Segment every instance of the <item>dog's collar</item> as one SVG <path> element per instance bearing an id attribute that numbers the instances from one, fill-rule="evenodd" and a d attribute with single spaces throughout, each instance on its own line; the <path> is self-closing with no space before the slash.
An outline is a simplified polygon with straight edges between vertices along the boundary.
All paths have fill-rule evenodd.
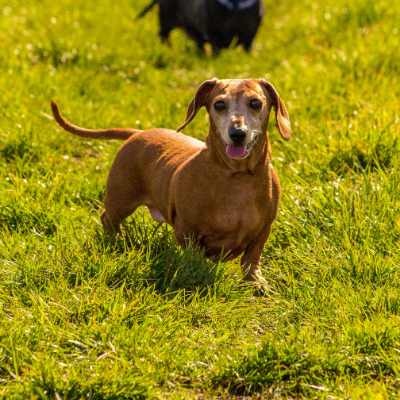
<path id="1" fill-rule="evenodd" d="M 249 8 L 253 6 L 258 0 L 243 0 L 235 2 L 231 0 L 216 0 L 217 2 L 227 8 L 228 10 L 233 11 L 244 10 Z"/>

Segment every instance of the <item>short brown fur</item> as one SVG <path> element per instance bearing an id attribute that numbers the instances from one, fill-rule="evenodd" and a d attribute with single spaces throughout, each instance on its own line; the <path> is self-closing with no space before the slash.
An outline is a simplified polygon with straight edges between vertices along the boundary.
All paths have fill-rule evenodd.
<path id="1" fill-rule="evenodd" d="M 72 125 L 61 116 L 57 104 L 52 101 L 51 107 L 55 119 L 62 128 L 75 135 L 92 138 L 127 140 L 118 152 L 109 173 L 104 203 L 106 209 L 101 216 L 102 225 L 107 231 L 120 233 L 120 224 L 141 205 L 146 205 L 156 221 L 169 223 L 174 229 L 176 239 L 180 245 L 186 246 L 189 240 L 205 249 L 207 257 L 218 257 L 223 250 L 229 260 L 243 253 L 241 264 L 245 273 L 245 280 L 266 284 L 260 272 L 260 260 L 262 251 L 271 231 L 272 224 L 277 215 L 280 198 L 280 186 L 277 174 L 270 166 L 271 152 L 267 130 L 270 109 L 274 108 L 279 131 L 285 140 L 290 140 L 290 121 L 283 102 L 271 84 L 264 80 L 220 80 L 214 79 L 201 84 L 188 108 L 187 117 L 182 129 L 193 119 L 201 107 L 205 106 L 210 116 L 209 130 L 205 143 L 172 130 L 162 129 L 152 129 L 144 131 L 124 129 L 88 130 Z M 245 157 L 239 159 L 229 158 L 226 150 L 228 145 L 232 145 L 228 132 L 230 128 L 241 128 L 247 133 L 244 143 L 249 147 Z M 218 99 L 223 100 L 227 108 L 222 112 L 212 107 Z M 255 110 L 249 107 L 249 101 L 256 99 L 262 103 L 262 108 Z"/>

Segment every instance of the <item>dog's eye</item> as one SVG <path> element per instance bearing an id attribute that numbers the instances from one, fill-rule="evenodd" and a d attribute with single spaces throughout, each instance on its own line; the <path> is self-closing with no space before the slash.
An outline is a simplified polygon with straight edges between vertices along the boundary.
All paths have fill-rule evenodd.
<path id="1" fill-rule="evenodd" d="M 254 109 L 258 109 L 261 108 L 262 104 L 262 102 L 260 100 L 256 99 L 252 99 L 250 102 L 250 107 Z"/>
<path id="2" fill-rule="evenodd" d="M 214 106 L 215 110 L 220 111 L 224 110 L 225 108 L 225 103 L 222 101 L 218 101 L 214 103 Z"/>

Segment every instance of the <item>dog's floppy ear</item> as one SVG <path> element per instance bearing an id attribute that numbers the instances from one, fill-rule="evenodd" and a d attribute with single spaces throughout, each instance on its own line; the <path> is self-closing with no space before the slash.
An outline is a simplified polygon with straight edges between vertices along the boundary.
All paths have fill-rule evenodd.
<path id="1" fill-rule="evenodd" d="M 194 97 L 190 103 L 188 107 L 186 119 L 183 125 L 177 129 L 178 132 L 182 130 L 187 124 L 193 120 L 200 108 L 204 106 L 208 100 L 208 96 L 214 87 L 218 79 L 214 78 L 213 80 L 208 80 L 203 82 L 199 87 Z"/>
<path id="2" fill-rule="evenodd" d="M 287 141 L 290 140 L 291 134 L 291 129 L 289 117 L 284 103 L 275 89 L 272 84 L 264 79 L 260 79 L 260 83 L 265 87 L 272 101 L 272 105 L 274 109 L 277 123 L 279 131 L 283 139 Z"/>

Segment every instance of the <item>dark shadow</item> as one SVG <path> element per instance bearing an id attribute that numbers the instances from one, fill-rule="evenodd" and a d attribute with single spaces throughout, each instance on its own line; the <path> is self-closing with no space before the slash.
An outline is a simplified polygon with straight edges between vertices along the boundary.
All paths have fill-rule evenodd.
<path id="1" fill-rule="evenodd" d="M 198 291 L 206 293 L 215 283 L 221 271 L 222 257 L 216 260 L 206 259 L 203 251 L 190 244 L 184 250 L 175 240 L 172 228 L 165 223 L 154 223 L 146 220 L 146 214 L 137 213 L 134 219 L 123 225 L 123 231 L 124 237 L 110 235 L 100 230 L 96 231 L 94 241 L 98 247 L 102 248 L 105 253 L 122 259 L 125 254 L 126 261 L 120 263 L 120 268 L 107 278 L 111 287 L 123 282 L 127 288 L 138 285 L 147 287 L 152 285 L 159 294 L 167 294 L 182 290 L 188 295 Z M 135 270 L 128 261 L 130 252 L 135 252 L 143 264 L 139 271 Z"/>

